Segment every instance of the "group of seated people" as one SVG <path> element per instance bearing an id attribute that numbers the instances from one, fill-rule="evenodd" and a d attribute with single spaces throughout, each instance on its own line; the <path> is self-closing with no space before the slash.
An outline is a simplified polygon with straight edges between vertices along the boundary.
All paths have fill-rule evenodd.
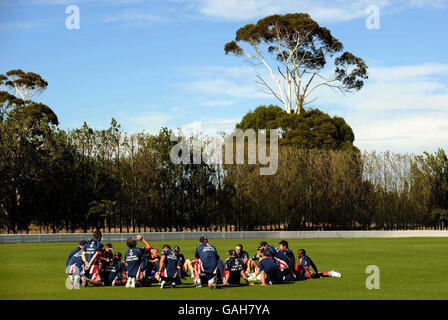
<path id="1" fill-rule="evenodd" d="M 319 272 L 316 266 L 303 249 L 297 251 L 297 265 L 294 254 L 285 240 L 280 241 L 279 248 L 264 241 L 257 247 L 257 252 L 251 259 L 240 243 L 234 249 L 228 250 L 226 260 L 222 262 L 215 247 L 209 243 L 207 237 L 201 237 L 193 260 L 186 259 L 180 251 L 180 246 L 172 247 L 165 243 L 160 254 L 158 249 L 151 246 L 141 235 L 127 240 L 128 249 L 123 256 L 120 252 L 115 252 L 112 244 L 108 243 L 104 245 L 101 243 L 102 235 L 100 231 L 95 231 L 90 241 L 83 240 L 69 255 L 66 264 L 66 271 L 74 288 L 85 287 L 90 284 L 96 286 L 124 286 L 129 287 L 158 285 L 162 288 L 175 287 L 190 274 L 196 287 L 207 286 L 214 289 L 218 283 L 223 286 L 240 285 L 243 279 L 247 285 L 254 285 L 255 281 L 263 285 L 274 284 L 326 277 L 341 277 L 341 274 L 333 270 L 328 272 Z M 142 241 L 143 247 L 137 247 L 137 241 Z"/>

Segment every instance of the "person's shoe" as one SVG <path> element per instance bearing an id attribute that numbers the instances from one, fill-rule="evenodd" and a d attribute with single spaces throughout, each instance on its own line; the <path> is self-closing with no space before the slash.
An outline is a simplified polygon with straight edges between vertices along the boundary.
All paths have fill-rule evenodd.
<path id="1" fill-rule="evenodd" d="M 126 283 L 125 287 L 130 288 L 131 282 L 131 278 L 128 278 Z"/>
<path id="2" fill-rule="evenodd" d="M 79 289 L 80 287 L 80 277 L 78 276 L 74 276 L 73 281 L 73 286 L 75 289 Z"/>
<path id="3" fill-rule="evenodd" d="M 195 279 L 194 281 L 196 288 L 201 288 L 202 287 L 200 279 Z"/>
<path id="4" fill-rule="evenodd" d="M 87 285 L 87 278 L 86 276 L 82 276 L 81 281 L 81 285 L 84 289 Z"/>
<path id="5" fill-rule="evenodd" d="M 342 277 L 341 273 L 338 272 L 334 270 L 332 270 L 328 273 L 333 277 L 341 278 Z"/>
<path id="6" fill-rule="evenodd" d="M 174 281 L 171 285 L 171 288 L 175 288 L 176 287 L 176 283 Z"/>
<path id="7" fill-rule="evenodd" d="M 163 289 L 166 287 L 166 281 L 162 280 L 160 283 L 160 288 Z"/>
<path id="8" fill-rule="evenodd" d="M 210 288 L 212 289 L 216 289 L 217 283 L 217 276 L 216 276 L 213 278 L 213 282 Z"/>

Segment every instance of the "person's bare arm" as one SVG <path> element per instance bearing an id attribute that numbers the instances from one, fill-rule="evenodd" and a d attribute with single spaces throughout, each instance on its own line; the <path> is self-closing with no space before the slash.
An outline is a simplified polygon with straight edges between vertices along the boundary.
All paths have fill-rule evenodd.
<path id="1" fill-rule="evenodd" d="M 89 263 L 88 262 L 86 258 L 86 254 L 85 251 L 83 251 L 81 257 L 82 255 L 82 259 L 84 263 L 85 264 Z"/>
<path id="2" fill-rule="evenodd" d="M 100 252 L 96 252 L 86 266 L 86 269 L 87 271 L 95 260 L 99 253 Z"/>
<path id="3" fill-rule="evenodd" d="M 167 256 L 163 255 L 162 254 L 159 266 L 159 272 L 162 272 L 164 264 L 166 257 Z"/>
<path id="4" fill-rule="evenodd" d="M 226 285 L 224 286 L 228 285 L 228 281 L 230 276 L 230 272 L 226 272 L 225 270 L 224 274 L 225 272 L 224 282 L 223 280 L 223 285 Z"/>
<path id="5" fill-rule="evenodd" d="M 266 275 L 264 270 L 262 271 L 261 272 L 261 285 L 265 286 L 266 284 Z"/>
<path id="6" fill-rule="evenodd" d="M 146 241 L 142 235 L 137 235 L 137 239 L 143 242 L 145 246 L 145 249 L 148 250 L 151 248 L 151 245 Z"/>
<path id="7" fill-rule="evenodd" d="M 244 270 L 243 271 L 242 269 L 241 274 L 247 285 L 254 285 L 254 284 L 249 282 L 248 278 Z"/>

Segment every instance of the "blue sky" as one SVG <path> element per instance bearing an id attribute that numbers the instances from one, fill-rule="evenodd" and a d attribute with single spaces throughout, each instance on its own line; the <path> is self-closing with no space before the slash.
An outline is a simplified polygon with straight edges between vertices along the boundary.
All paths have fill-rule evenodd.
<path id="1" fill-rule="evenodd" d="M 224 55 L 223 45 L 234 38 L 235 31 L 242 26 L 274 13 L 306 12 L 343 42 L 345 49 L 363 58 L 369 66 L 369 78 L 361 91 L 347 97 L 322 90 L 313 105 L 333 115 L 343 116 L 355 131 L 355 144 L 362 150 L 409 152 L 434 151 L 439 147 L 448 148 L 448 40 L 448 0 L 374 0 L 370 1 L 326 0 L 214 0 L 0 0 L 0 74 L 15 68 L 38 73 L 49 82 L 49 87 L 39 100 L 49 105 L 57 114 L 62 128 L 80 127 L 84 121 L 97 128 L 106 128 L 113 116 L 129 132 L 141 131 L 156 132 L 163 126 L 174 128 L 201 125 L 206 133 L 232 129 L 245 113 L 261 104 L 278 103 L 272 96 L 266 96 L 254 82 L 254 75 L 243 59 Z M 380 30 L 370 30 L 365 27 L 366 8 L 373 4 L 380 8 Z M 80 30 L 68 30 L 65 25 L 67 6 L 73 4 L 80 8 Z"/>

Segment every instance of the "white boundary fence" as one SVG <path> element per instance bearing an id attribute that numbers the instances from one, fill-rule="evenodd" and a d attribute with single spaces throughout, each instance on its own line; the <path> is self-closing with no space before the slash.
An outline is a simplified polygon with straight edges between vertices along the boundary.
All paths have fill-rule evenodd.
<path id="1" fill-rule="evenodd" d="M 160 232 L 142 233 L 146 239 L 150 241 L 177 240 L 197 240 L 201 236 L 206 236 L 210 239 L 299 239 L 322 238 L 397 238 L 420 237 L 448 237 L 448 231 L 419 230 L 411 231 L 409 231 L 254 231 L 232 232 Z M 92 237 L 91 233 L 63 233 L 59 234 L 20 234 L 16 235 L 8 234 L 0 234 L 0 243 L 43 243 L 66 242 L 78 242 L 82 240 L 88 240 Z M 134 237 L 139 233 L 103 233 L 103 237 L 102 242 L 118 242 L 125 241 L 130 237 Z"/>

